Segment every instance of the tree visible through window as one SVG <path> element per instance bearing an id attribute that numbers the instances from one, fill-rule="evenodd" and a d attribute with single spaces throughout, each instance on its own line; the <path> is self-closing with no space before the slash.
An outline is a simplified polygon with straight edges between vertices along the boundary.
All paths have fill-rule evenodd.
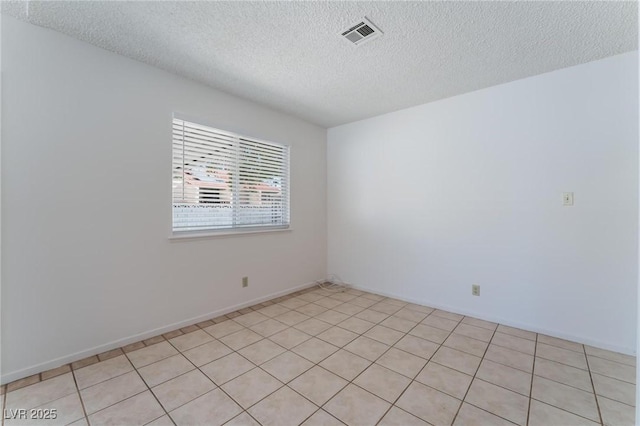
<path id="1" fill-rule="evenodd" d="M 265 227 L 287 227 L 289 223 L 289 148 L 284 145 L 254 139 L 184 120 L 173 118 L 173 232 Z"/>

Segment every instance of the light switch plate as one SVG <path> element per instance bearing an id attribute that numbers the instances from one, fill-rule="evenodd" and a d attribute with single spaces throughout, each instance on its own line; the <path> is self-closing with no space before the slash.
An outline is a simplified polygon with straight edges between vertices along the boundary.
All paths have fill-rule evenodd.
<path id="1" fill-rule="evenodd" d="M 563 192 L 563 206 L 573 206 L 574 202 L 574 196 L 573 192 Z"/>

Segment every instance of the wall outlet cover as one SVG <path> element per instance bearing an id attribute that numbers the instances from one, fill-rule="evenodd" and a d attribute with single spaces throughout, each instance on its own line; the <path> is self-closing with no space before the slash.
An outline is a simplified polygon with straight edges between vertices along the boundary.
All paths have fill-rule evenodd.
<path id="1" fill-rule="evenodd" d="M 563 206 L 573 206 L 574 202 L 574 196 L 573 192 L 563 192 Z"/>

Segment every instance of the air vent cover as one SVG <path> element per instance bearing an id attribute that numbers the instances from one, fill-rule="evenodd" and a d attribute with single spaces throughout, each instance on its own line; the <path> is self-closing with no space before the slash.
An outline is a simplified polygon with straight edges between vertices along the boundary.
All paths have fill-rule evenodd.
<path id="1" fill-rule="evenodd" d="M 353 44 L 357 46 L 374 39 L 379 37 L 382 33 L 374 24 L 365 17 L 360 20 L 347 30 L 340 34 Z"/>

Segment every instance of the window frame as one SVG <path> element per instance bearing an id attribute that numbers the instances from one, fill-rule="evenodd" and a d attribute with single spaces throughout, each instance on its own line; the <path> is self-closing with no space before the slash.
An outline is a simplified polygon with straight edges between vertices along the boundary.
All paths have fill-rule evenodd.
<path id="1" fill-rule="evenodd" d="M 286 206 L 283 212 L 289 220 L 286 224 L 278 225 L 262 225 L 234 226 L 193 230 L 178 230 L 174 229 L 174 200 L 173 189 L 171 192 L 171 214 L 169 228 L 169 240 L 186 240 L 207 237 L 224 237 L 279 232 L 292 232 L 291 198 L 291 146 L 280 142 L 275 142 L 251 136 L 246 132 L 233 129 L 226 130 L 222 127 L 205 120 L 177 113 L 173 113 L 170 123 L 171 127 L 170 134 L 171 141 L 170 145 L 171 153 L 171 180 L 173 188 L 173 151 L 174 139 L 173 132 L 174 120 L 180 120 L 207 127 L 223 133 L 232 135 L 238 142 L 241 139 L 249 140 L 253 142 L 279 146 L 286 149 Z M 238 189 L 234 188 L 232 194 L 234 200 L 237 200 L 237 193 Z M 240 149 L 239 145 L 236 149 Z"/>

